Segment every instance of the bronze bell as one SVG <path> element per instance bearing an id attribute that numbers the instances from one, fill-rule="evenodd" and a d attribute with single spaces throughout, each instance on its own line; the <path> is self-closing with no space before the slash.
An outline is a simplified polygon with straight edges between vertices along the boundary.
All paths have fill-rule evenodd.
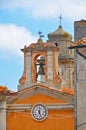
<path id="1" fill-rule="evenodd" d="M 38 75 L 45 75 L 44 68 L 43 69 L 43 64 L 40 64 L 39 71 L 38 70 Z"/>

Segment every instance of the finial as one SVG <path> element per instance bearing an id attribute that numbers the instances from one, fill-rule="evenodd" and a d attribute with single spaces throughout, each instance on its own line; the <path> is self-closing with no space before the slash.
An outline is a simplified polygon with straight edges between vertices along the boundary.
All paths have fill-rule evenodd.
<path id="1" fill-rule="evenodd" d="M 44 36 L 44 34 L 43 36 L 41 31 L 39 31 L 38 34 L 39 34 L 39 38 L 45 37 Z"/>
<path id="2" fill-rule="evenodd" d="M 62 17 L 62 16 L 61 13 L 59 17 L 60 21 L 60 25 L 61 27 Z"/>

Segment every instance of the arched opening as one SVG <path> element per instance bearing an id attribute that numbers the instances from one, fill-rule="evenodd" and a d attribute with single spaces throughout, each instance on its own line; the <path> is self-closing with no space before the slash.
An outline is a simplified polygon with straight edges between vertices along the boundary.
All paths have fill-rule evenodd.
<path id="1" fill-rule="evenodd" d="M 36 82 L 40 83 L 41 82 L 45 82 L 45 59 L 43 55 L 39 55 L 41 56 L 38 56 L 35 63 L 36 73 Z"/>

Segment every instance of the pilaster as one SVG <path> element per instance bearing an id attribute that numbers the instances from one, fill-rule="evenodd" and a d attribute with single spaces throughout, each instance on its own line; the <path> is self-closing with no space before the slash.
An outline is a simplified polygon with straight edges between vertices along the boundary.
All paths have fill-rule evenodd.
<path id="1" fill-rule="evenodd" d="M 0 130 L 6 130 L 6 108 L 5 110 L 6 106 L 6 101 L 1 101 L 0 104 Z"/>
<path id="2" fill-rule="evenodd" d="M 29 52 L 27 53 L 26 54 L 26 83 L 27 85 L 31 83 L 32 82 L 31 69 L 31 53 Z"/>

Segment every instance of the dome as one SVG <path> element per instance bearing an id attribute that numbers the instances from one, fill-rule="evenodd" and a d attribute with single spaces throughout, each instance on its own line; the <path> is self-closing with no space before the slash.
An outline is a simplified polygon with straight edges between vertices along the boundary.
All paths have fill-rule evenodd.
<path id="1" fill-rule="evenodd" d="M 61 24 L 58 28 L 58 29 L 53 32 L 48 34 L 49 41 L 58 40 L 59 39 L 72 40 L 72 35 L 68 33 L 63 30 Z"/>

